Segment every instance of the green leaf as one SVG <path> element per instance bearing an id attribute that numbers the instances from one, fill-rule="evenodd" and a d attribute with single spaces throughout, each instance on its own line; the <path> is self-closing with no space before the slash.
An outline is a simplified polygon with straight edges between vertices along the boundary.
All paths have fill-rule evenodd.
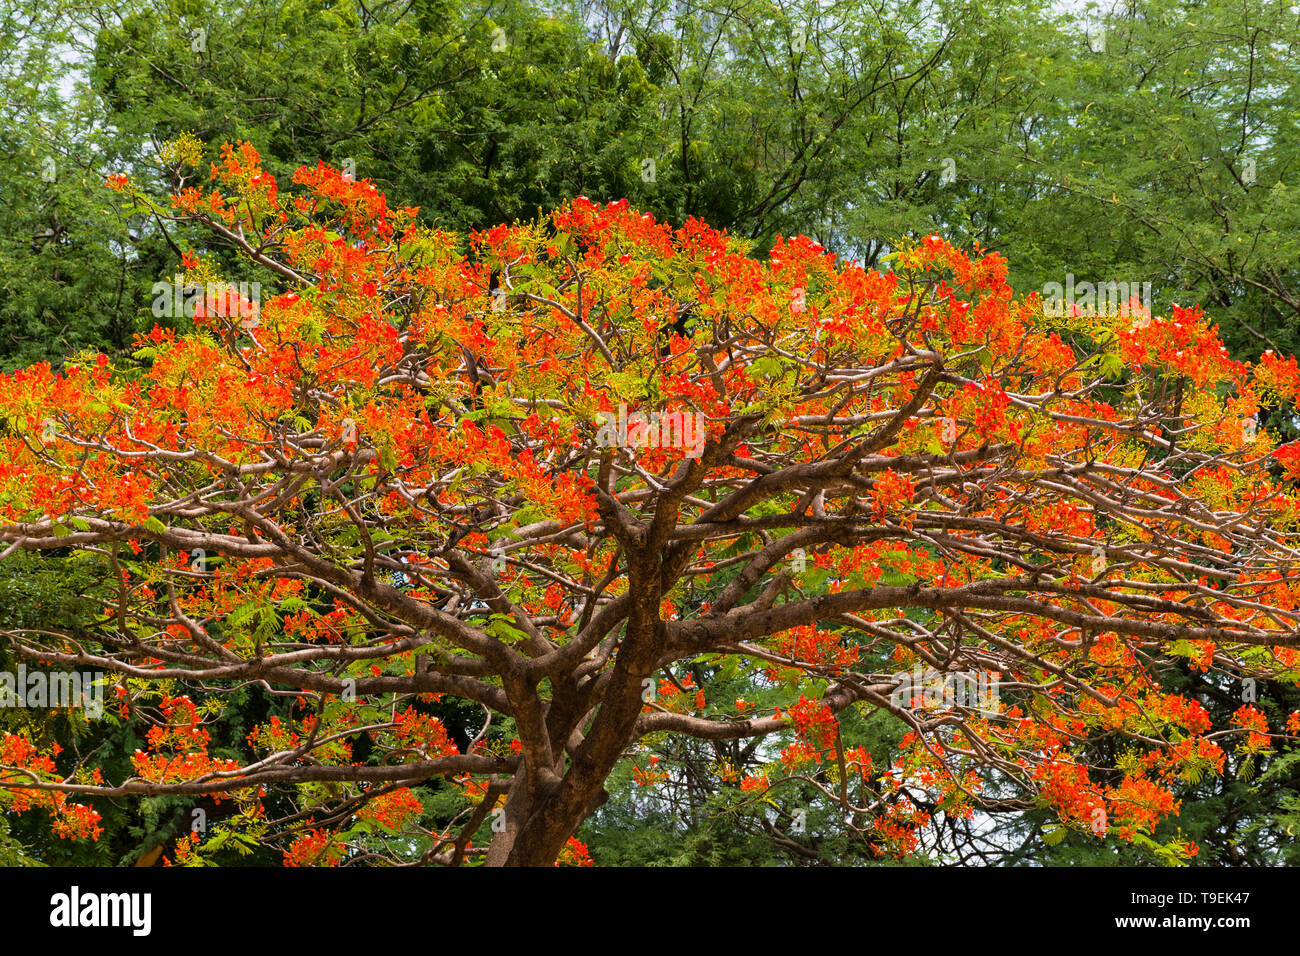
<path id="1" fill-rule="evenodd" d="M 527 634 L 513 625 L 509 616 L 502 614 L 494 614 L 489 617 L 489 622 L 485 630 L 494 637 L 503 643 L 510 644 L 527 639 Z"/>
<path id="2" fill-rule="evenodd" d="M 1125 364 L 1119 355 L 1107 354 L 1101 357 L 1099 364 L 1099 369 L 1106 378 L 1111 379 L 1117 379 L 1121 378 L 1125 368 Z"/>
<path id="3" fill-rule="evenodd" d="M 1042 832 L 1042 839 L 1045 844 L 1049 846 L 1055 846 L 1061 843 L 1065 838 L 1067 831 L 1065 827 L 1061 826 L 1056 826 L 1052 827 L 1045 827 Z"/>
<path id="4" fill-rule="evenodd" d="M 777 356 L 765 356 L 750 363 L 748 370 L 749 377 L 767 379 L 780 377 L 784 371 L 784 362 Z"/>
<path id="5" fill-rule="evenodd" d="M 248 603 L 235 608 L 228 614 L 226 619 L 228 624 L 233 627 L 239 627 L 249 622 L 256 615 L 260 612 L 261 606 L 255 603 Z"/>

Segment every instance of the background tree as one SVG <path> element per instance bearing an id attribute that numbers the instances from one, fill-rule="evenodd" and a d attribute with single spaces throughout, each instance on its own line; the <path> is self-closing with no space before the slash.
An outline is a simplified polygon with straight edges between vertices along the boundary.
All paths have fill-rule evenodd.
<path id="1" fill-rule="evenodd" d="M 71 70 L 60 56 L 69 34 L 54 10 L 7 2 L 0 5 L 0 88 L 5 120 L 0 131 L 0 343 L 0 364 L 7 369 L 39 360 L 67 356 L 87 348 L 126 348 L 136 328 L 135 315 L 138 305 L 130 275 L 129 233 L 102 191 L 103 176 L 115 160 L 114 138 L 103 126 L 103 112 L 85 91 L 65 91 Z"/>
<path id="2" fill-rule="evenodd" d="M 1092 280 L 1152 281 L 1160 305 L 1196 303 L 1214 311 L 1230 348 L 1252 353 L 1267 348 L 1289 352 L 1295 348 L 1297 259 L 1293 238 L 1298 208 L 1291 182 L 1296 166 L 1297 122 L 1295 77 L 1300 69 L 1297 10 L 1280 4 L 1159 3 L 1121 3 L 1068 31 L 1037 31 L 1043 45 L 1034 61 L 1038 89 L 1017 102 L 1018 114 L 996 154 L 970 153 L 970 188 L 1002 194 L 1003 202 L 977 202 L 970 229 L 952 233 L 991 243 L 1022 269 L 1012 279 L 1061 282 L 1066 271 Z"/>

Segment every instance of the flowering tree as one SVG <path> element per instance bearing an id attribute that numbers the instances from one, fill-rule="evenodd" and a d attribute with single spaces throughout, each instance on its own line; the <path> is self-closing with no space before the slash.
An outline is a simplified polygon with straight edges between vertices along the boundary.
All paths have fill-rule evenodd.
<path id="1" fill-rule="evenodd" d="M 1291 413 L 1300 384 L 1295 360 L 1231 361 L 1199 310 L 1045 317 L 1038 298 L 1014 299 L 996 252 L 970 257 L 934 236 L 896 251 L 890 272 L 867 272 L 802 237 L 778 242 L 766 262 L 697 220 L 675 230 L 616 202 L 602 207 L 580 197 L 543 220 L 469 236 L 469 250 L 333 168 L 299 169 L 287 201 L 250 146 L 224 147 L 206 195 L 186 179 L 194 143 L 171 149 L 178 191 L 166 208 L 120 176 L 109 184 L 168 230 L 204 230 L 282 291 L 259 303 L 222 292 L 214 258 L 184 252 L 185 282 L 199 285 L 192 333 L 154 327 L 129 363 L 100 357 L 56 372 L 41 365 L 0 379 L 0 552 L 70 550 L 108 568 L 102 614 L 80 633 L 10 629 L 7 643 L 25 661 L 106 673 L 115 691 L 99 721 L 138 721 L 148 732 L 125 780 L 13 733 L 0 744 L 0 787 L 14 811 L 45 809 L 62 836 L 95 837 L 94 797 L 202 795 L 238 805 L 218 834 L 199 826 L 172 851 L 176 862 L 202 862 L 218 842 L 280 845 L 288 862 L 589 863 L 574 831 L 605 797 L 604 782 L 619 761 L 637 761 L 637 781 L 652 787 L 672 769 L 644 758 L 643 743 L 671 735 L 755 744 L 759 773 L 718 766 L 722 781 L 796 819 L 781 788 L 797 779 L 835 806 L 845 830 L 881 854 L 907 855 L 933 814 L 1047 804 L 1067 826 L 1110 839 L 1149 842 L 1155 823 L 1179 810 L 1168 784 L 1271 749 L 1297 733 L 1297 715 L 1273 728 L 1246 688 L 1299 680 L 1294 539 L 1300 448 L 1275 445 L 1260 415 Z M 293 705 L 254 724 L 238 748 L 212 753 L 206 726 L 231 695 L 254 686 Z M 1212 727 L 1201 704 L 1163 690 L 1162 675 L 1173 666 L 1200 668 L 1244 701 L 1230 726 Z M 849 710 L 887 711 L 910 727 L 898 760 L 881 767 L 840 731 Z M 445 720 L 453 700 L 482 714 L 458 742 Z M 457 792 L 460 805 L 439 817 L 427 803 L 432 778 Z M 1177 840 L 1158 849 L 1176 859 L 1197 849 Z M 1104 762 L 1095 741 L 1120 740 Z"/>

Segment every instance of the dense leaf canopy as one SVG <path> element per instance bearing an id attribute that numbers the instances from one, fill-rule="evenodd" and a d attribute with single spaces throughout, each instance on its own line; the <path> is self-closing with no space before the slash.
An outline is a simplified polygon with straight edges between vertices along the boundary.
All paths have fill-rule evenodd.
<path id="1" fill-rule="evenodd" d="M 1200 308 L 1152 316 L 1135 302 L 1112 314 L 1046 309 L 1040 296 L 1015 297 L 998 253 L 965 253 L 935 235 L 900 247 L 883 273 L 840 260 L 807 237 L 778 238 L 766 256 L 693 218 L 676 230 L 627 205 L 576 199 L 541 220 L 472 233 L 468 252 L 363 181 L 323 164 L 299 169 L 284 194 L 251 145 L 225 146 L 201 190 L 190 179 L 199 144 L 184 138 L 166 149 L 178 192 L 164 205 L 121 175 L 108 185 L 167 228 L 202 229 L 228 243 L 273 293 L 260 302 L 239 297 L 215 261 L 186 252 L 183 289 L 197 287 L 191 334 L 159 328 L 138 337 L 134 360 L 31 367 L 1 379 L 3 552 L 69 551 L 102 568 L 99 613 L 76 634 L 52 627 L 10 629 L 16 656 L 119 675 L 104 720 L 144 714 L 148 738 L 119 779 L 7 733 L 2 778 L 17 810 L 45 806 L 64 835 L 94 838 L 99 820 L 85 796 L 204 795 L 240 806 L 217 837 L 184 839 L 176 857 L 192 862 L 228 843 L 282 846 L 288 863 L 372 860 L 536 864 L 587 858 L 575 830 L 607 798 L 606 779 L 628 762 L 651 788 L 676 769 L 641 753 L 663 738 L 753 742 L 763 766 L 742 776 L 723 759 L 717 773 L 740 798 L 767 802 L 801 829 L 808 811 L 781 798 L 792 781 L 834 808 L 834 825 L 871 856 L 908 856 L 937 819 L 1043 805 L 1068 829 L 1145 845 L 1175 861 L 1198 852 L 1188 839 L 1152 840 L 1156 825 L 1180 809 L 1170 784 L 1221 772 L 1230 754 L 1253 758 L 1300 729 L 1245 703 L 1218 726 L 1200 703 L 1163 684 L 1178 661 L 1229 684 L 1298 681 L 1294 538 L 1300 448 L 1277 444 L 1258 420 L 1267 411 L 1293 414 L 1300 378 L 1294 359 L 1232 360 Z M 250 685 L 295 702 L 216 754 L 206 724 Z M 844 738 L 840 721 L 887 713 L 911 728 L 888 765 Z M 442 778 L 464 806 L 433 828 L 416 788 Z M 482 711 L 472 739 L 455 741 L 445 723 L 451 705 Z M 1094 748 L 1104 738 L 1120 745 L 1104 763 Z"/>

